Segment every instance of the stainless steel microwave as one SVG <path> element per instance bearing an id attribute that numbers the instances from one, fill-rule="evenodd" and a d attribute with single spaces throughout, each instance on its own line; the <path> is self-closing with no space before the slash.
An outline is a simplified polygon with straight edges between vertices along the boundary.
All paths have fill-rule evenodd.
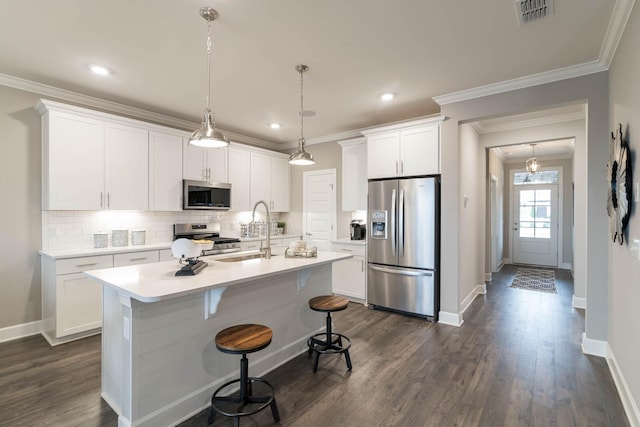
<path id="1" fill-rule="evenodd" d="M 227 183 L 220 183 L 204 181 L 187 180 L 183 180 L 183 210 L 229 210 L 231 207 L 231 184 Z"/>

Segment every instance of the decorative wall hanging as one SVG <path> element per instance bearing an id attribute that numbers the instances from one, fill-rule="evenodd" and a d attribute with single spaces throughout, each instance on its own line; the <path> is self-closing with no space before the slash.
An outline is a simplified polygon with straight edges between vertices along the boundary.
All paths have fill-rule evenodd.
<path id="1" fill-rule="evenodd" d="M 621 123 L 616 131 L 611 133 L 611 139 L 609 149 L 609 161 L 607 165 L 608 178 L 610 186 L 608 197 L 608 204 L 607 208 L 609 217 L 611 235 L 613 242 L 617 241 L 622 245 L 624 241 L 624 234 L 629 221 L 631 207 L 632 193 L 632 174 L 628 143 L 623 136 Z"/>

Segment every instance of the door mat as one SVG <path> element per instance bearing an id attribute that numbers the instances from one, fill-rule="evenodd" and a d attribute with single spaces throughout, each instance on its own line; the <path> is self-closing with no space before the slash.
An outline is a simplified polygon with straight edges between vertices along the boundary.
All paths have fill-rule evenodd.
<path id="1" fill-rule="evenodd" d="M 518 268 L 514 279 L 510 287 L 515 288 L 551 293 L 557 293 L 555 285 L 555 275 L 553 270 L 538 269 L 530 268 Z"/>

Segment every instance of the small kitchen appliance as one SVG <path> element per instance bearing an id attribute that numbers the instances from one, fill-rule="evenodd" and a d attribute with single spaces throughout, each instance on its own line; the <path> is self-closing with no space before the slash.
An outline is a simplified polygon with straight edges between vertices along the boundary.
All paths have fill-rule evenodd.
<path id="1" fill-rule="evenodd" d="M 350 240 L 366 240 L 366 226 L 363 220 L 356 220 L 351 220 L 350 227 Z"/>
<path id="2" fill-rule="evenodd" d="M 182 238 L 174 240 L 174 241 L 171 247 L 172 255 L 179 260 L 179 263 L 184 266 L 174 274 L 177 276 L 189 276 L 197 274 L 209 264 L 198 259 L 198 257 L 203 253 L 202 245 L 190 239 Z M 204 245 L 210 248 L 214 242 L 208 241 L 209 243 Z"/>

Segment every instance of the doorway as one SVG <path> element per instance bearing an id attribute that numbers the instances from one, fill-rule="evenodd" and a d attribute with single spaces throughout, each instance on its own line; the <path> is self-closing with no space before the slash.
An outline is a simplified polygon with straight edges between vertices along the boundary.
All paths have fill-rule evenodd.
<path id="1" fill-rule="evenodd" d="M 316 246 L 318 250 L 331 250 L 331 240 L 335 240 L 337 235 L 336 224 L 337 219 L 336 206 L 336 169 L 328 169 L 303 172 L 303 230 L 304 238 L 308 243 Z"/>

